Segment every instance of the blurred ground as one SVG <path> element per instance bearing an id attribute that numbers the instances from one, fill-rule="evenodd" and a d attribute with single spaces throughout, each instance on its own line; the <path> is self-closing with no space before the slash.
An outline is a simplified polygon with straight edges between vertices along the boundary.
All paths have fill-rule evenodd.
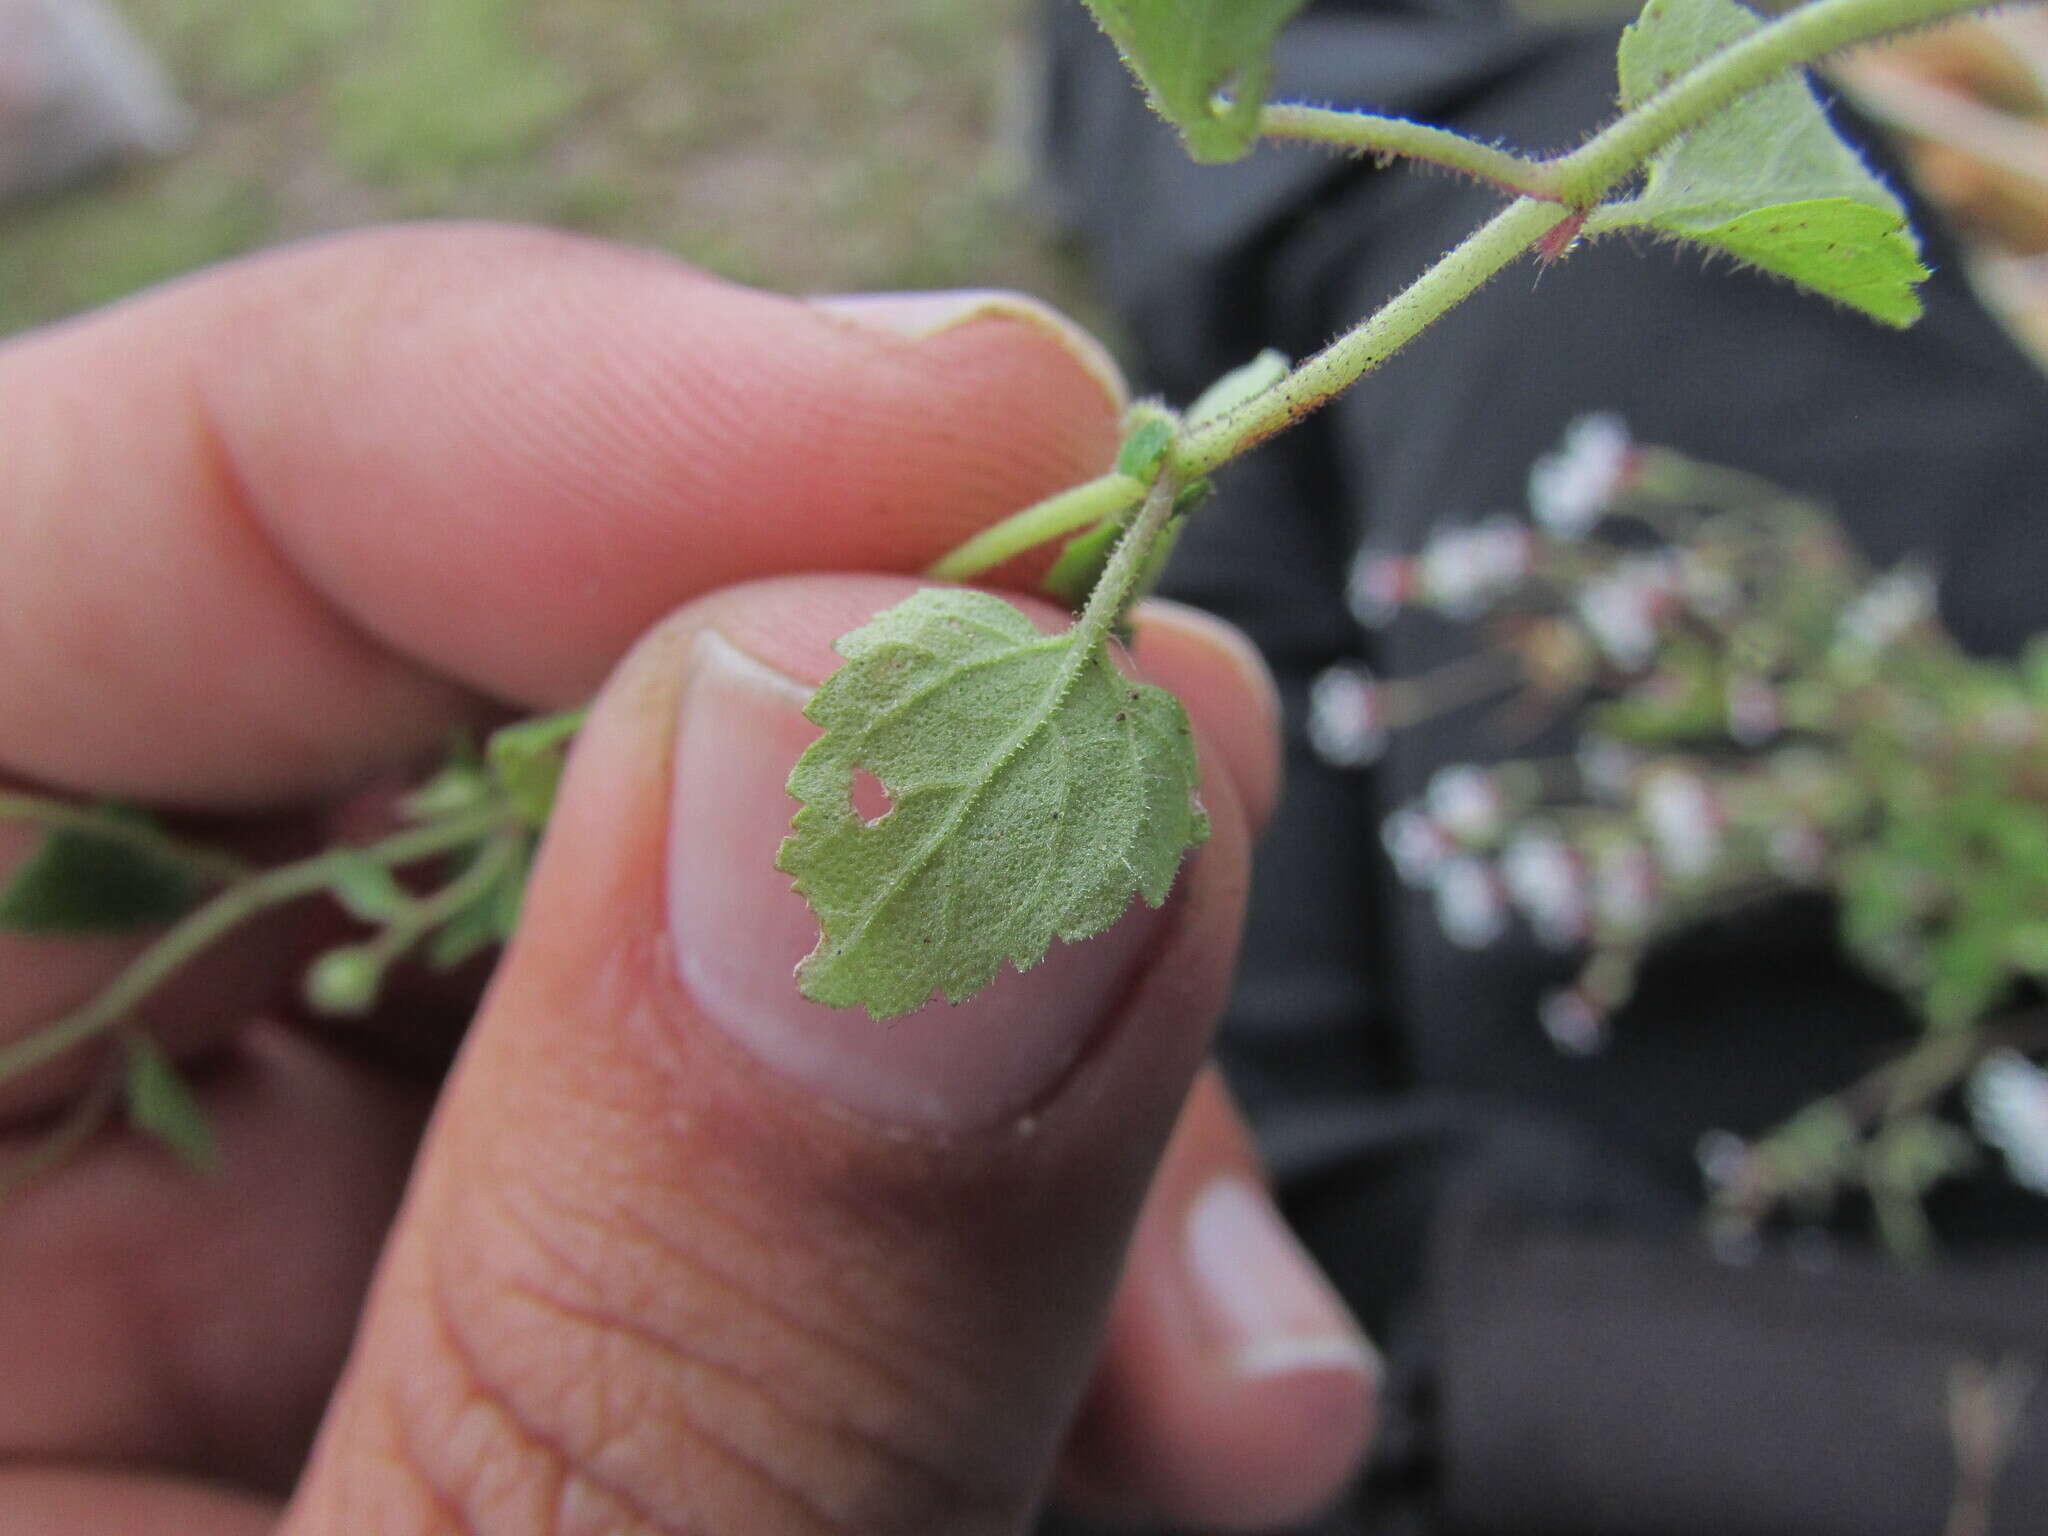
<path id="1" fill-rule="evenodd" d="M 662 247 L 737 279 L 792 291 L 997 284 L 1022 287 L 1074 305 L 1080 286 L 1026 206 L 1023 142 L 1028 93 L 1023 0 L 262 0 L 121 0 L 121 10 L 164 61 L 199 125 L 186 152 L 0 215 L 0 333 L 60 316 L 221 257 L 312 233 L 380 220 L 448 216 L 524 219 Z"/>

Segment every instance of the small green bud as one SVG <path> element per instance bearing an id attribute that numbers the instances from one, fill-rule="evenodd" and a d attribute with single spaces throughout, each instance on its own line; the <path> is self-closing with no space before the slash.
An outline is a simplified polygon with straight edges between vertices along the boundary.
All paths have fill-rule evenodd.
<path id="1" fill-rule="evenodd" d="M 317 1011 L 328 1015 L 351 1016 L 365 1014 L 375 1002 L 384 970 L 384 960 L 370 946 L 341 946 L 325 953 L 312 966 L 305 977 L 304 992 L 308 1003 Z"/>

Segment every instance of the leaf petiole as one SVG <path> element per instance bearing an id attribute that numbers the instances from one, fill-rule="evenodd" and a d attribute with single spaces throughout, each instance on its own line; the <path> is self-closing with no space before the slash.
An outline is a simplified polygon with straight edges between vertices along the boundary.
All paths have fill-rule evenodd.
<path id="1" fill-rule="evenodd" d="M 1134 506 L 1146 495 L 1146 483 L 1129 475 L 1114 471 L 1047 498 L 981 531 L 928 567 L 925 574 L 938 580 L 967 581 L 1015 556 Z"/>
<path id="2" fill-rule="evenodd" d="M 1508 192 L 1547 201 L 1560 201 L 1554 164 L 1474 140 L 1456 132 L 1402 118 L 1288 103 L 1267 104 L 1259 119 L 1260 138 L 1318 144 L 1358 154 L 1411 159 L 1457 171 Z"/>

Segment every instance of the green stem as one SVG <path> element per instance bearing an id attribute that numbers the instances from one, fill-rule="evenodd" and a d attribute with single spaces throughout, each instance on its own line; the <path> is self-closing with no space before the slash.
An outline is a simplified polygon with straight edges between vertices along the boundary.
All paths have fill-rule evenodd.
<path id="1" fill-rule="evenodd" d="M 1737 100 L 1793 68 L 1813 63 L 1832 53 L 1900 30 L 1984 7 L 1984 0 L 1811 0 L 1700 63 L 1633 108 L 1577 150 L 1551 163 L 1556 189 L 1569 206 L 1587 210 L 1638 171 L 1646 160 L 1674 139 L 1702 125 Z"/>
<path id="2" fill-rule="evenodd" d="M 1135 598 L 1151 550 L 1171 519 L 1181 485 L 1172 475 L 1162 474 L 1148 490 L 1142 507 L 1117 544 L 1074 627 L 1083 641 L 1073 649 L 1077 657 L 1089 656 L 1114 631 Z"/>
<path id="3" fill-rule="evenodd" d="M 519 835 L 500 832 L 488 840 L 466 870 L 439 889 L 413 903 L 370 942 L 368 947 L 382 962 L 393 960 L 406 952 L 433 929 L 455 915 L 499 879 L 518 856 L 522 840 Z"/>
<path id="4" fill-rule="evenodd" d="M 1177 475 L 1190 479 L 1206 474 L 1320 407 L 1362 377 L 1564 220 L 1553 198 L 1582 213 L 1638 172 L 1649 156 L 1775 77 L 1850 46 L 1941 18 L 1983 8 L 1983 0 L 1813 0 L 1705 60 L 1635 107 L 1579 149 L 1547 164 L 1537 182 L 1541 197 L 1524 196 L 1504 210 L 1389 303 L 1272 387 L 1222 418 L 1189 431 L 1176 445 L 1170 460 Z M 1416 140 L 1416 148 L 1458 158 L 1444 162 L 1498 180 L 1480 167 L 1484 146 L 1450 135 Z M 1507 156 L 1509 164 L 1487 161 L 1494 171 L 1512 170 L 1520 181 L 1519 157 Z M 1309 109 L 1275 108 L 1283 125 Z M 1368 133 L 1396 120 L 1378 118 Z"/>
<path id="5" fill-rule="evenodd" d="M 1131 476 L 1112 472 L 1041 501 L 982 531 L 928 567 L 925 574 L 937 579 L 965 581 L 1051 539 L 1070 533 L 1130 508 L 1146 495 L 1145 483 Z"/>
<path id="6" fill-rule="evenodd" d="M 1276 384 L 1225 415 L 1188 431 L 1174 447 L 1170 462 L 1175 476 L 1184 481 L 1204 476 L 1314 411 L 1378 366 L 1428 326 L 1520 256 L 1569 215 L 1556 204 L 1523 197 L 1510 204 L 1365 321 L 1300 364 Z"/>
<path id="7" fill-rule="evenodd" d="M 0 820 L 36 825 L 48 831 L 70 831 L 125 845 L 143 853 L 182 864 L 211 881 L 228 883 L 247 877 L 253 870 L 246 862 L 215 848 L 172 837 L 147 821 L 133 820 L 91 807 L 79 806 L 40 796 L 18 793 L 0 793 Z"/>
<path id="8" fill-rule="evenodd" d="M 393 868 L 476 842 L 504 825 L 504 809 L 494 806 L 487 811 L 401 832 L 367 847 L 337 849 L 249 877 L 227 888 L 171 927 L 84 1006 L 0 1050 L 0 1084 L 11 1080 L 114 1028 L 145 997 L 200 952 L 249 919 L 270 908 L 324 891 L 339 878 L 349 863 L 368 859 Z"/>
<path id="9" fill-rule="evenodd" d="M 1555 169 L 1549 164 L 1485 144 L 1448 130 L 1400 118 L 1275 102 L 1264 107 L 1259 122 L 1260 137 L 1315 143 L 1359 153 L 1410 158 L 1457 171 L 1516 194 L 1557 202 Z"/>

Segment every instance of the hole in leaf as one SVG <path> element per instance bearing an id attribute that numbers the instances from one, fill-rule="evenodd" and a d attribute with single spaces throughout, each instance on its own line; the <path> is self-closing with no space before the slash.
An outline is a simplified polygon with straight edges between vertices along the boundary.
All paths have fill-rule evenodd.
<path id="1" fill-rule="evenodd" d="M 888 791 L 874 774 L 864 767 L 856 766 L 851 779 L 849 798 L 853 810 L 870 826 L 877 824 L 894 809 L 893 800 Z"/>

